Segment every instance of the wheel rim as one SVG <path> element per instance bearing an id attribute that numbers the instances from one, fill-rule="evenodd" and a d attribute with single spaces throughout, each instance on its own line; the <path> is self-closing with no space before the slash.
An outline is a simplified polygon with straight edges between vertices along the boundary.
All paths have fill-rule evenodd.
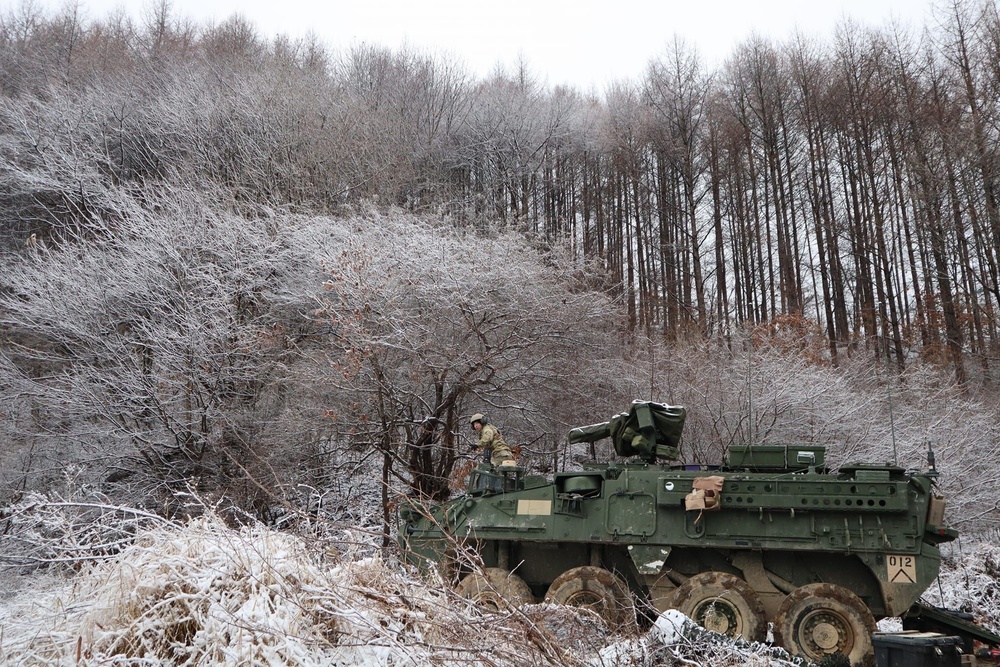
<path id="1" fill-rule="evenodd" d="M 877 628 L 871 612 L 862 599 L 850 591 L 836 584 L 815 583 L 798 587 L 783 601 L 774 622 L 775 643 L 781 645 L 793 655 L 816 661 L 833 654 L 845 655 L 852 664 L 868 664 L 874 660 L 874 648 L 870 637 Z"/>
<path id="2" fill-rule="evenodd" d="M 749 641 L 761 641 L 767 628 L 763 607 L 753 589 L 744 581 L 729 573 L 710 571 L 694 575 L 677 590 L 671 605 L 708 630 L 731 637 L 741 636 Z"/>
<path id="3" fill-rule="evenodd" d="M 608 605 L 607 597 L 590 590 L 582 590 L 569 595 L 565 600 L 564 604 L 575 607 L 591 609 L 599 614 L 603 615 L 605 609 Z"/>
<path id="4" fill-rule="evenodd" d="M 808 615 L 803 621 L 800 627 L 799 638 L 800 644 L 814 657 L 819 657 L 837 652 L 845 654 L 850 653 L 854 643 L 854 634 L 848 621 L 838 614 L 830 610 L 820 610 Z"/>
<path id="5" fill-rule="evenodd" d="M 492 611 L 499 611 L 501 608 L 501 601 L 497 595 L 485 591 L 476 595 L 470 599 L 478 605 Z"/>
<path id="6" fill-rule="evenodd" d="M 695 608 L 694 619 L 698 624 L 711 631 L 726 635 L 739 632 L 739 614 L 731 605 L 717 599 L 703 602 Z"/>
<path id="7" fill-rule="evenodd" d="M 634 608 L 631 604 L 631 596 L 626 585 L 608 570 L 594 566 L 580 566 L 566 571 L 553 581 L 545 597 L 546 601 L 552 602 L 590 611 L 602 618 L 611 628 L 623 628 L 628 627 L 635 622 Z"/>
<path id="8" fill-rule="evenodd" d="M 484 572 L 468 574 L 455 588 L 459 594 L 479 605 L 497 611 L 505 609 L 508 605 L 519 606 L 534 602 L 530 589 L 524 581 L 516 575 L 499 568 L 487 568 Z"/>

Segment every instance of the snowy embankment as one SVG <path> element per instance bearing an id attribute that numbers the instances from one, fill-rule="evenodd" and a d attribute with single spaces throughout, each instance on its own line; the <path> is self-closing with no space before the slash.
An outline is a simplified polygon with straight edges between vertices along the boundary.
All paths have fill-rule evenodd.
<path id="1" fill-rule="evenodd" d="M 211 515 L 181 526 L 163 525 L 140 534 L 134 543 L 111 560 L 89 564 L 61 585 L 23 596 L 3 610 L 0 663 L 103 665 L 138 658 L 145 664 L 206 665 L 212 664 L 251 665 L 467 664 L 470 650 L 499 663 L 511 647 L 497 638 L 502 634 L 526 636 L 521 620 L 514 615 L 487 620 L 468 613 L 464 603 L 443 589 L 427 585 L 374 558 L 329 562 L 299 537 L 261 527 L 232 529 Z M 552 648 L 537 642 L 518 641 L 513 647 L 526 660 L 538 661 Z"/>
<path id="2" fill-rule="evenodd" d="M 84 562 L 78 571 L 63 578 L 44 578 L 44 590 L 28 588 L 0 609 L 0 663 L 38 665 L 381 665 L 672 664 L 671 657 L 715 651 L 717 665 L 724 654 L 732 654 L 732 664 L 783 664 L 767 657 L 771 650 L 764 646 L 747 647 L 736 655 L 731 647 L 692 644 L 682 616 L 665 616 L 653 630 L 638 638 L 613 637 L 593 618 L 569 608 L 540 605 L 485 614 L 442 586 L 435 586 L 379 558 L 323 555 L 299 537 L 259 526 L 234 530 L 210 515 L 182 526 L 167 524 L 143 530 L 133 543 L 109 560 Z"/>
<path id="3" fill-rule="evenodd" d="M 977 540 L 968 540 L 961 538 L 956 542 L 944 545 L 941 572 L 937 582 L 924 593 L 924 600 L 930 604 L 973 614 L 976 622 L 996 633 L 1000 633 L 1000 534 L 994 532 Z"/>
<path id="4" fill-rule="evenodd" d="M 396 564 L 345 549 L 327 555 L 300 537 L 259 526 L 233 530 L 211 514 L 185 525 L 163 524 L 143 529 L 129 545 L 109 559 L 78 562 L 78 571 L 56 578 L 31 577 L 48 582 L 42 589 L 27 589 L 0 608 L 0 663 L 24 665 L 457 665 L 480 664 L 503 665 L 791 665 L 780 652 L 764 645 L 731 642 L 692 627 L 684 616 L 668 611 L 647 633 L 632 637 L 613 636 L 592 617 L 569 608 L 539 605 L 485 614 L 444 587 L 428 583 Z M 966 572 L 943 577 L 971 601 L 997 606 L 996 546 L 969 556 Z"/>

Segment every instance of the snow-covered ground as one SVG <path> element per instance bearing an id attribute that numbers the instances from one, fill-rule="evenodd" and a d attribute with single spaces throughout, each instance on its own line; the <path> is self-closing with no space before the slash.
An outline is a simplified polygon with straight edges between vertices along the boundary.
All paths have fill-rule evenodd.
<path id="1" fill-rule="evenodd" d="M 996 633 L 1000 633 L 1000 535 L 992 533 L 972 538 L 961 538 L 955 542 L 943 545 L 942 567 L 937 584 L 929 588 L 923 596 L 925 601 L 934 605 L 973 614 L 977 623 Z"/>
<path id="2" fill-rule="evenodd" d="M 421 579 L 392 559 L 379 559 L 358 535 L 344 532 L 342 541 L 325 550 L 298 536 L 261 526 L 232 528 L 211 513 L 183 525 L 155 521 L 144 528 L 121 551 L 102 560 L 81 560 L 59 574 L 34 572 L 17 578 L 30 583 L 0 605 L 0 665 L 470 665 L 754 665 L 780 667 L 793 664 L 780 651 L 765 645 L 732 642 L 696 629 L 678 612 L 665 613 L 648 632 L 633 637 L 614 636 L 592 617 L 569 608 L 541 604 L 487 614 L 444 587 Z M 994 541 L 952 548 L 940 585 L 927 593 L 929 602 L 970 609 L 995 630 L 1000 613 L 1000 548 Z"/>

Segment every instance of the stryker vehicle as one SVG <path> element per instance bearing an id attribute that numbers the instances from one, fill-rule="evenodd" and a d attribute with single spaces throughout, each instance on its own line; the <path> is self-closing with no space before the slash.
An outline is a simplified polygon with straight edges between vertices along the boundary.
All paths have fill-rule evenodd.
<path id="1" fill-rule="evenodd" d="M 399 543 L 409 562 L 424 566 L 433 563 L 455 579 L 460 594 L 497 607 L 545 601 L 590 608 L 614 627 L 628 628 L 641 619 L 674 607 L 712 631 L 753 641 L 763 640 L 771 622 L 775 642 L 797 656 L 816 661 L 831 653 L 845 654 L 853 665 L 871 661 L 876 619 L 901 616 L 910 627 L 929 620 L 968 640 L 999 644 L 1000 637 L 942 611 L 923 606 L 918 599 L 939 574 L 939 544 L 955 539 L 958 532 L 944 525 L 945 499 L 935 490 L 936 471 L 929 453 L 929 470 L 920 472 L 889 464 L 850 464 L 833 473 L 824 465 L 825 448 L 812 445 L 747 445 L 730 447 L 721 467 L 677 465 L 685 408 L 638 401 L 610 421 L 569 431 L 569 443 L 594 442 L 608 437 L 624 463 L 587 464 L 582 471 L 556 473 L 553 479 L 525 474 L 521 467 L 482 465 L 473 472 L 467 494 L 433 508 L 412 500 L 401 509 Z"/>

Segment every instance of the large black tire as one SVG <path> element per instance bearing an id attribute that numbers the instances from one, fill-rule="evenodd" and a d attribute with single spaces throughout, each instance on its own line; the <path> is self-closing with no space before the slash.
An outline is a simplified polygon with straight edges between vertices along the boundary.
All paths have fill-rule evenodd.
<path id="1" fill-rule="evenodd" d="M 504 609 L 508 605 L 519 606 L 534 603 L 534 597 L 529 587 L 520 577 L 501 568 L 486 568 L 482 573 L 478 572 L 472 573 L 463 578 L 456 587 L 456 592 L 480 605 L 496 610 Z"/>
<path id="2" fill-rule="evenodd" d="M 610 629 L 620 632 L 631 631 L 636 627 L 636 617 L 634 601 L 627 585 L 611 572 L 597 566 L 582 566 L 568 570 L 555 579 L 550 586 L 545 596 L 545 601 L 591 610 L 606 622 Z"/>
<path id="3" fill-rule="evenodd" d="M 722 572 L 703 572 L 688 579 L 675 592 L 671 606 L 679 610 L 706 629 L 732 637 L 742 637 L 749 641 L 760 641 L 764 639 L 767 628 L 767 621 L 762 604 L 753 589 L 745 581 L 734 575 Z"/>
<path id="4" fill-rule="evenodd" d="M 839 653 L 847 656 L 851 664 L 865 667 L 874 664 L 874 652 L 872 638 L 876 625 L 871 612 L 861 599 L 846 589 L 833 584 L 816 583 L 803 586 L 793 591 L 783 602 L 774 623 L 775 642 L 783 647 L 793 655 L 817 662 L 829 655 Z"/>

